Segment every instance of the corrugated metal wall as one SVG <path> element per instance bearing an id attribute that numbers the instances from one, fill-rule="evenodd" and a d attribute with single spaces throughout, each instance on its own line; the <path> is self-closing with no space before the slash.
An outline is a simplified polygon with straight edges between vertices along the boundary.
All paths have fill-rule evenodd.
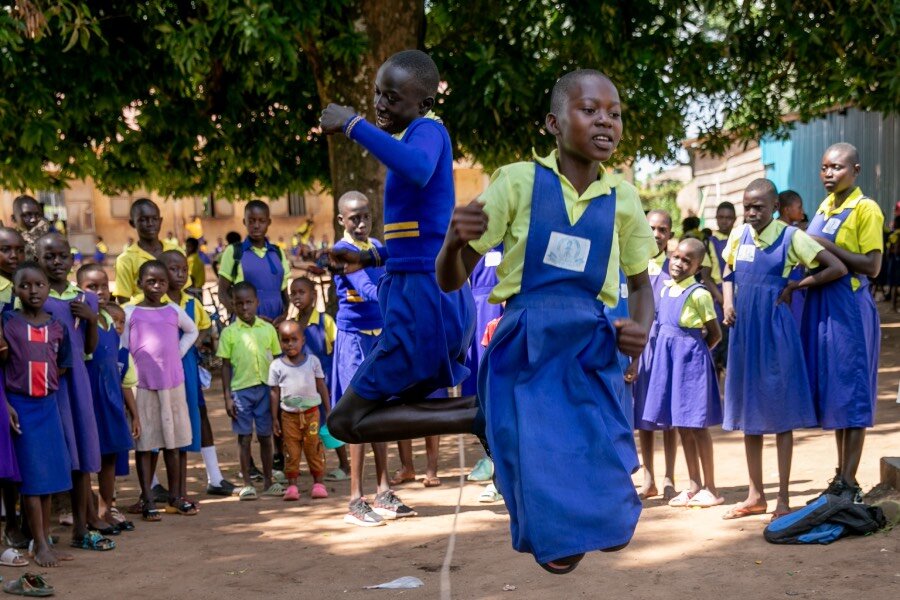
<path id="1" fill-rule="evenodd" d="M 888 219 L 892 218 L 894 205 L 900 198 L 900 119 L 897 115 L 885 116 L 881 113 L 867 112 L 852 108 L 845 111 L 836 111 L 808 123 L 796 123 L 787 141 L 765 138 L 761 141 L 762 159 L 767 175 L 776 185 L 778 190 L 793 189 L 802 196 L 806 213 L 812 215 L 826 194 L 819 179 L 820 162 L 825 149 L 832 144 L 839 142 L 851 143 L 859 149 L 861 172 L 857 182 L 865 194 L 878 202 Z"/>

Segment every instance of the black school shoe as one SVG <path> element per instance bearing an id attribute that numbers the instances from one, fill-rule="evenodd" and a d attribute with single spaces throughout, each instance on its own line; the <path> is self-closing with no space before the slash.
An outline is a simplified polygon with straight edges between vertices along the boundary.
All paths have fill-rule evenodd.
<path id="1" fill-rule="evenodd" d="M 206 492 L 209 495 L 227 497 L 233 495 L 236 485 L 223 478 L 218 486 L 208 484 Z"/>

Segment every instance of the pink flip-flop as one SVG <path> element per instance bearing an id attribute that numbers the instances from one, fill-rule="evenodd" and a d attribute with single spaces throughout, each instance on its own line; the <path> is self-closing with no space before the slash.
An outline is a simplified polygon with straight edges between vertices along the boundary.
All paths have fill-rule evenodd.
<path id="1" fill-rule="evenodd" d="M 291 485 L 287 487 L 284 493 L 283 498 L 284 501 L 298 501 L 300 498 L 299 488 L 295 485 Z"/>
<path id="2" fill-rule="evenodd" d="M 311 489 L 310 496 L 313 499 L 322 499 L 328 497 L 328 493 L 326 488 L 323 484 L 319 483 L 314 483 Z"/>

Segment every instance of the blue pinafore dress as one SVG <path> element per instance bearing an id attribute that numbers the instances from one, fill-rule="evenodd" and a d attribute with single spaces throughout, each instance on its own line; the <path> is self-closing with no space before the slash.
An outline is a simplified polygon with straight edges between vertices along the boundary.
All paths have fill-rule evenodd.
<path id="1" fill-rule="evenodd" d="M 242 244 L 241 267 L 244 280 L 250 283 L 256 288 L 259 304 L 257 315 L 273 320 L 284 312 L 282 289 L 285 274 L 278 247 L 266 241 L 266 256 L 260 257 L 253 251 L 251 242 L 248 237 Z"/>
<path id="2" fill-rule="evenodd" d="M 710 352 L 699 328 L 686 328 L 679 324 L 684 305 L 691 294 L 703 287 L 700 283 L 694 283 L 673 299 L 666 290 L 657 300 L 658 304 L 655 345 L 649 370 L 648 392 L 643 414 L 645 420 L 663 427 L 705 428 L 720 424 L 722 420 L 722 410 L 717 377 Z"/>
<path id="3" fill-rule="evenodd" d="M 326 386 L 331 390 L 331 381 L 333 366 L 333 352 L 329 355 L 327 345 L 325 329 L 325 313 L 319 313 L 319 319 L 317 324 L 311 325 L 307 324 L 304 331 L 305 341 L 305 346 L 304 353 L 316 356 L 319 360 L 325 375 Z"/>
<path id="4" fill-rule="evenodd" d="M 101 461 L 99 439 L 90 382 L 85 361 L 85 333 L 87 324 L 76 319 L 71 312 L 70 300 L 65 300 L 51 296 L 46 299 L 44 309 L 67 328 L 72 350 L 73 364 L 71 369 L 61 376 L 57 396 L 60 415 L 71 460 L 72 470 L 87 473 L 96 473 L 100 471 Z M 77 298 L 87 303 L 93 312 L 97 312 L 99 308 L 97 296 L 91 293 L 80 292 Z"/>
<path id="5" fill-rule="evenodd" d="M 812 395 L 822 429 L 864 428 L 873 426 L 877 394 L 877 367 L 880 348 L 880 319 L 865 276 L 856 276 L 861 284 L 854 293 L 851 282 L 852 272 L 839 279 L 808 290 L 804 310 L 801 331 Z M 823 214 L 817 213 L 809 224 L 807 233 L 834 242 L 839 230 L 853 209 L 848 208 L 826 220 Z"/>
<path id="6" fill-rule="evenodd" d="M 101 455 L 115 454 L 121 452 L 127 453 L 134 445 L 126 416 L 118 364 L 119 336 L 110 320 L 107 329 L 98 326 L 98 343 L 87 365 L 91 386 Z M 103 312 L 99 318 L 105 319 Z"/>
<path id="7" fill-rule="evenodd" d="M 119 348 L 117 354 L 117 359 L 116 363 L 117 369 L 117 380 L 121 386 L 127 373 L 129 366 L 130 351 L 126 348 Z M 116 454 L 116 460 L 115 473 L 116 477 L 123 477 L 129 475 L 130 469 L 129 451 L 123 451 Z M 123 400 L 124 398 L 124 390 L 123 392 Z"/>
<path id="8" fill-rule="evenodd" d="M 628 302 L 629 291 L 628 289 L 627 278 L 620 268 L 619 275 L 619 300 L 616 306 L 612 308 L 604 305 L 604 309 L 608 320 L 612 323 L 619 319 L 626 319 L 630 318 Z M 630 427 L 634 429 L 634 405 L 632 384 L 625 382 L 624 377 L 619 387 L 618 392 L 624 413 L 628 419 Z M 630 366 L 632 359 L 617 349 L 617 358 L 619 365 L 623 372 Z"/>
<path id="9" fill-rule="evenodd" d="M 666 430 L 670 427 L 645 419 L 644 412 L 649 389 L 650 367 L 658 333 L 658 324 L 655 317 L 648 334 L 648 341 L 641 355 L 638 359 L 638 374 L 632 386 L 633 402 L 633 410 L 632 421 L 634 429 L 649 431 Z M 664 286 L 664 282 L 670 278 L 669 271 L 669 258 L 667 257 L 662 264 L 660 272 L 649 276 L 655 305 L 657 312 L 661 292 Z"/>
<path id="10" fill-rule="evenodd" d="M 502 305 L 489 302 L 489 297 L 498 280 L 496 269 L 502 257 L 503 248 L 502 244 L 490 251 L 478 261 L 469 278 L 475 309 L 475 327 L 474 336 L 467 355 L 466 365 L 471 371 L 469 377 L 462 382 L 462 395 L 475 395 L 477 386 L 477 372 L 484 352 L 484 348 L 481 343 L 488 323 L 502 315 L 503 311 Z"/>
<path id="11" fill-rule="evenodd" d="M 180 449 L 185 451 L 196 452 L 201 451 L 201 427 L 200 402 L 202 391 L 199 375 L 200 356 L 197 347 L 193 345 L 182 358 L 182 364 L 184 372 L 184 387 L 190 420 L 192 437 L 191 444 Z M 190 298 L 186 303 L 184 309 L 187 315 L 196 323 L 195 312 L 198 308 L 196 299 Z M 185 332 L 179 332 L 179 337 L 183 336 Z"/>
<path id="12" fill-rule="evenodd" d="M 632 432 L 615 391 L 623 375 L 616 356 L 616 334 L 597 296 L 602 289 L 614 236 L 616 192 L 594 199 L 575 225 L 569 223 L 559 179 L 552 171 L 537 163 L 521 292 L 509 299 L 503 316 L 483 358 L 478 379 L 479 417 L 476 421 L 476 433 L 486 436 L 495 464 L 496 481 L 509 512 L 513 548 L 530 553 L 541 563 L 575 554 L 618 546 L 630 540 L 642 508 L 630 476 L 639 467 Z"/>
<path id="13" fill-rule="evenodd" d="M 776 301 L 790 278 L 783 276 L 785 263 L 797 227 L 785 227 L 776 241 L 765 250 L 755 246 L 750 227 L 746 226 L 739 243 L 734 269 L 736 322 L 733 326 L 729 342 L 728 367 L 726 375 L 724 429 L 730 431 L 740 430 L 749 435 L 770 434 L 817 426 L 818 421 L 810 390 L 798 325 L 789 305 Z"/>

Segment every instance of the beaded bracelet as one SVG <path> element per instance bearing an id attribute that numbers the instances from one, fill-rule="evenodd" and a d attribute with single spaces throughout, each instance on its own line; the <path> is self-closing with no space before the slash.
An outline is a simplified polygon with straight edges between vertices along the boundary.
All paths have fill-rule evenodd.
<path id="1" fill-rule="evenodd" d="M 350 138 L 353 129 L 359 122 L 363 120 L 362 116 L 357 115 L 350 120 L 344 129 L 344 133 L 346 137 Z"/>

